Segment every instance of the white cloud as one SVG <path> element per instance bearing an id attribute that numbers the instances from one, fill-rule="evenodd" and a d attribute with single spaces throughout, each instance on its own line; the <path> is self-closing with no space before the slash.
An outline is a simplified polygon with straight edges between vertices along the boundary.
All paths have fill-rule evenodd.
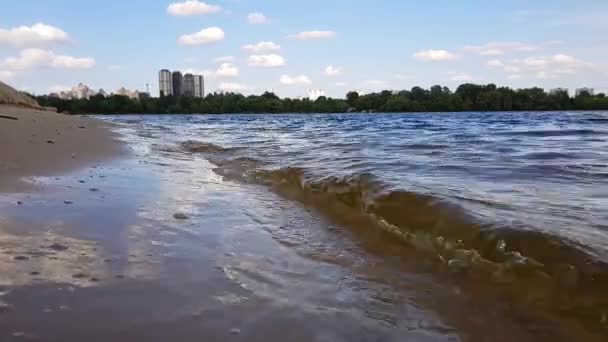
<path id="1" fill-rule="evenodd" d="M 325 74 L 328 76 L 336 76 L 341 74 L 343 69 L 342 67 L 336 67 L 332 65 L 330 65 L 325 68 Z"/>
<path id="2" fill-rule="evenodd" d="M 11 71 L 28 70 L 39 68 L 77 69 L 87 69 L 92 68 L 95 64 L 95 60 L 89 57 L 81 58 L 64 55 L 58 55 L 51 51 L 33 48 L 29 48 L 21 51 L 18 57 L 10 57 L 0 62 L 0 68 L 7 69 Z"/>
<path id="3" fill-rule="evenodd" d="M 10 29 L 6 29 L 0 28 L 0 46 L 5 45 L 21 47 L 28 46 L 33 46 L 64 42 L 68 40 L 68 36 L 66 32 L 56 27 L 41 23 L 37 23 L 32 26 L 21 26 Z"/>
<path id="4" fill-rule="evenodd" d="M 107 68 L 108 71 L 115 71 L 123 69 L 123 66 L 119 65 L 108 65 Z"/>
<path id="5" fill-rule="evenodd" d="M 237 59 L 233 56 L 222 56 L 214 59 L 214 62 L 217 63 L 232 63 Z"/>
<path id="6" fill-rule="evenodd" d="M 305 31 L 294 34 L 288 36 L 288 38 L 293 39 L 302 40 L 325 39 L 336 37 L 337 33 L 333 31 L 327 31 L 315 30 L 313 31 Z"/>
<path id="7" fill-rule="evenodd" d="M 192 34 L 188 34 L 180 36 L 178 40 L 179 44 L 188 46 L 201 45 L 210 43 L 217 42 L 224 40 L 225 36 L 224 32 L 221 28 L 217 27 L 211 27 L 200 30 L 200 31 Z"/>
<path id="8" fill-rule="evenodd" d="M 245 49 L 253 53 L 263 53 L 272 52 L 280 50 L 280 45 L 273 43 L 275 42 L 268 41 L 264 41 L 254 44 L 248 44 L 242 47 Z"/>
<path id="9" fill-rule="evenodd" d="M 343 87 L 347 86 L 347 83 L 345 82 L 337 82 L 336 81 L 335 86 L 339 87 Z"/>
<path id="10" fill-rule="evenodd" d="M 312 82 L 308 76 L 304 75 L 292 76 L 294 77 L 287 75 L 282 75 L 280 78 L 280 83 L 284 85 L 308 85 L 312 83 Z"/>
<path id="11" fill-rule="evenodd" d="M 389 83 L 387 81 L 381 80 L 369 79 L 371 80 L 364 80 L 362 83 L 363 87 L 365 87 L 369 89 L 371 88 L 376 89 L 384 87 L 388 87 Z"/>
<path id="12" fill-rule="evenodd" d="M 517 79 L 521 79 L 522 77 L 522 75 L 518 74 L 511 74 L 513 75 L 509 75 L 508 78 L 509 79 L 515 80 Z"/>
<path id="13" fill-rule="evenodd" d="M 69 91 L 71 88 L 67 86 L 63 85 L 54 85 L 49 88 L 49 91 L 52 93 L 60 93 L 65 91 Z"/>
<path id="14" fill-rule="evenodd" d="M 247 90 L 250 88 L 244 84 L 228 82 L 224 82 L 219 85 L 218 89 L 222 91 L 229 92 L 237 92 Z"/>
<path id="15" fill-rule="evenodd" d="M 491 67 L 501 68 L 507 73 L 513 75 L 520 75 L 521 72 L 526 72 L 530 74 L 534 74 L 538 79 L 554 79 L 564 75 L 573 74 L 581 70 L 592 66 L 591 64 L 569 55 L 561 54 L 550 55 L 552 56 L 529 57 L 522 59 L 516 59 L 506 62 L 495 60 L 488 61 L 487 65 Z"/>
<path id="16" fill-rule="evenodd" d="M 491 67 L 504 67 L 504 63 L 501 61 L 497 59 L 494 59 L 487 62 L 487 65 Z"/>
<path id="17" fill-rule="evenodd" d="M 230 63 L 222 63 L 218 68 L 215 73 L 216 78 L 217 77 L 225 78 L 232 77 L 238 77 L 239 75 L 239 71 L 237 67 Z"/>
<path id="18" fill-rule="evenodd" d="M 15 76 L 15 72 L 7 70 L 0 70 L 0 81 L 3 80 L 5 80 L 13 78 Z"/>
<path id="19" fill-rule="evenodd" d="M 393 77 L 396 79 L 402 81 L 406 80 L 410 80 L 414 78 L 414 77 L 410 75 L 398 74 L 397 74 Z"/>
<path id="20" fill-rule="evenodd" d="M 268 23 L 268 18 L 262 13 L 256 12 L 252 12 L 254 13 L 249 13 L 247 18 L 249 24 L 264 24 Z"/>
<path id="21" fill-rule="evenodd" d="M 215 13 L 221 11 L 221 6 L 212 5 L 202 2 L 195 0 L 190 0 L 183 2 L 170 4 L 167 8 L 167 13 L 174 16 L 182 16 L 201 15 Z"/>
<path id="22" fill-rule="evenodd" d="M 491 42 L 481 45 L 468 45 L 464 47 L 464 51 L 469 52 L 475 53 L 479 54 L 483 56 L 497 56 L 512 52 L 528 52 L 537 51 L 542 49 L 542 45 L 537 45 L 525 44 L 521 42 Z"/>
<path id="23" fill-rule="evenodd" d="M 281 56 L 276 54 L 270 54 L 266 55 L 253 55 L 249 56 L 248 61 L 248 65 L 256 67 L 263 67 L 267 68 L 280 67 L 284 66 L 286 63 L 285 59 Z"/>
<path id="24" fill-rule="evenodd" d="M 463 72 L 449 72 L 448 74 L 451 81 L 465 82 L 472 81 L 473 79 L 473 77 Z"/>
<path id="25" fill-rule="evenodd" d="M 418 52 L 414 54 L 414 58 L 415 58 L 421 61 L 433 62 L 444 61 L 449 61 L 457 59 L 456 55 L 448 51 L 444 50 L 424 50 Z"/>

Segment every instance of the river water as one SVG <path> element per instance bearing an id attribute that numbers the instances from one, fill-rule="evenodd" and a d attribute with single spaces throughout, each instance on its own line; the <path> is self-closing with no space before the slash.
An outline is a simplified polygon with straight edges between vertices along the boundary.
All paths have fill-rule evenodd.
<path id="1" fill-rule="evenodd" d="M 541 300 L 551 307 L 558 300 L 558 311 L 588 321 L 605 322 L 608 250 L 608 112 L 531 112 L 527 113 L 469 113 L 342 115 L 248 115 L 111 117 L 110 121 L 136 126 L 155 139 L 156 149 L 189 153 L 213 163 L 215 173 L 238 183 L 262 185 L 285 198 L 313 207 L 321 214 L 363 230 L 382 230 L 387 237 L 439 261 L 455 272 L 470 272 L 506 287 L 506 292 L 518 297 L 534 288 L 548 297 Z"/>
<path id="2" fill-rule="evenodd" d="M 0 303 L 12 307 L 9 316 L 0 317 L 0 337 L 29 336 L 51 341 L 104 340 L 177 340 L 403 341 L 604 341 L 608 331 L 608 112 L 555 112 L 547 113 L 484 113 L 293 115 L 130 115 L 98 117 L 114 123 L 131 151 L 130 156 L 59 177 L 32 179 L 42 192 L 0 195 L 0 252 L 12 257 L 0 258 Z M 62 246 L 41 254 L 36 245 Z"/>

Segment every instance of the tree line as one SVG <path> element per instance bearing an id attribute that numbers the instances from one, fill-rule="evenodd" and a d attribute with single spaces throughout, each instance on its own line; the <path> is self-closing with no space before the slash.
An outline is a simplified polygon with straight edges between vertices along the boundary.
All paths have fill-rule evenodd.
<path id="1" fill-rule="evenodd" d="M 333 113 L 356 112 L 446 112 L 469 111 L 540 111 L 563 110 L 608 110 L 608 98 L 603 94 L 594 95 L 584 92 L 572 98 L 567 91 L 546 92 L 541 88 L 514 89 L 492 85 L 462 84 L 453 92 L 448 87 L 434 86 L 429 89 L 415 87 L 410 90 L 394 91 L 384 91 L 366 94 L 349 92 L 344 99 L 321 97 L 315 100 L 303 99 L 280 98 L 273 93 L 267 92 L 260 95 L 244 95 L 236 93 L 213 93 L 201 98 L 167 96 L 158 98 L 146 97 L 138 99 L 131 99 L 125 96 L 113 95 L 109 96 L 95 95 L 88 99 L 77 99 L 69 100 L 51 96 L 41 96 L 35 97 L 41 105 L 56 108 L 60 112 L 75 114 L 190 114 L 194 113 L 207 114 L 236 113 Z"/>

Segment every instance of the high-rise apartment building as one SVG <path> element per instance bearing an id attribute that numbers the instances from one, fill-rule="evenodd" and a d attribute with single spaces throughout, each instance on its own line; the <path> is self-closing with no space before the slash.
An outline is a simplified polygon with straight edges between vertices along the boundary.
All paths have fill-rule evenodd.
<path id="1" fill-rule="evenodd" d="M 175 71 L 172 73 L 172 77 L 173 95 L 176 96 L 182 96 L 183 94 L 183 77 L 180 71 Z"/>
<path id="2" fill-rule="evenodd" d="M 204 98 L 205 93 L 204 75 L 195 75 L 188 73 L 182 76 L 182 72 L 176 71 L 172 72 L 166 69 L 164 69 L 159 71 L 159 86 L 160 96 L 186 96 L 200 98 Z"/>
<path id="3" fill-rule="evenodd" d="M 186 96 L 194 97 L 195 95 L 195 76 L 189 73 L 188 73 L 184 75 L 183 80 L 183 95 Z"/>
<path id="4" fill-rule="evenodd" d="M 169 70 L 165 69 L 159 71 L 159 89 L 160 95 L 161 97 L 166 96 L 171 96 L 174 94 L 173 89 L 173 83 L 172 74 Z"/>
<path id="5" fill-rule="evenodd" d="M 203 98 L 204 96 L 204 86 L 205 88 L 204 81 L 204 77 L 201 75 L 194 75 L 194 95 L 192 95 L 196 98 Z"/>

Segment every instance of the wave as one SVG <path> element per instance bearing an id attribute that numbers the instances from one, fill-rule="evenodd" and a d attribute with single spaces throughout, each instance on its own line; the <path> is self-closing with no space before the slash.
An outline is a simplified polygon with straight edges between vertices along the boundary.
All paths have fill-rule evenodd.
<path id="1" fill-rule="evenodd" d="M 204 142 L 192 140 L 182 142 L 181 147 L 186 151 L 192 153 L 213 153 L 224 152 L 235 151 L 239 148 L 225 148 L 215 144 L 211 143 Z"/>
<path id="2" fill-rule="evenodd" d="M 341 177 L 330 175 L 320 176 L 305 168 L 291 167 L 271 169 L 269 165 L 250 157 L 233 155 L 230 149 L 211 144 L 190 142 L 181 145 L 185 150 L 206 152 L 210 162 L 218 166 L 213 170 L 224 177 L 240 181 L 266 185 L 279 194 L 315 207 L 328 216 L 341 220 L 357 217 L 364 219 L 368 229 L 378 229 L 392 239 L 398 239 L 408 246 L 432 258 L 440 268 L 452 274 L 470 274 L 474 277 L 482 277 L 493 287 L 498 287 L 526 301 L 532 300 L 535 305 L 550 309 L 594 327 L 606 317 L 608 304 L 608 266 L 585 247 L 563 237 L 553 235 L 523 226 L 506 226 L 478 218 L 459 204 L 431 193 L 422 193 L 397 189 L 371 174 L 361 174 Z M 470 199 L 488 206 L 494 206 L 492 202 Z"/>
<path id="3" fill-rule="evenodd" d="M 569 136 L 577 136 L 600 135 L 604 135 L 608 134 L 608 132 L 589 129 L 566 129 L 564 130 L 549 130 L 527 131 L 517 131 L 497 132 L 496 135 L 507 136 L 516 136 L 539 137 L 546 137 Z"/>

